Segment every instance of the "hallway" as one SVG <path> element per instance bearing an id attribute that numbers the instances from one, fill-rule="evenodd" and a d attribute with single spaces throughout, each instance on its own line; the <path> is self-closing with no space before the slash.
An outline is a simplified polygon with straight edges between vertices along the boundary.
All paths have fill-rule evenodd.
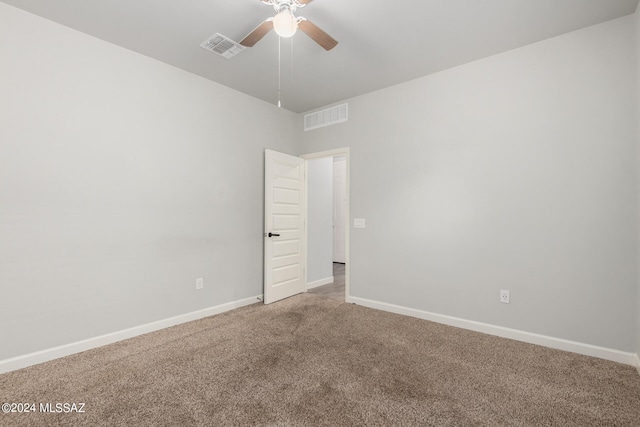
<path id="1" fill-rule="evenodd" d="M 343 302 L 345 301 L 345 270 L 346 265 L 341 263 L 333 263 L 333 272 L 334 282 L 329 284 L 310 289 L 308 292 Z"/>

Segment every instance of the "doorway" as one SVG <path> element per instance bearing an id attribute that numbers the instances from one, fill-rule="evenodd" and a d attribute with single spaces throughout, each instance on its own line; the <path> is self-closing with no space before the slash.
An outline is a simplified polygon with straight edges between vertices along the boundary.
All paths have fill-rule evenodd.
<path id="1" fill-rule="evenodd" d="M 307 182 L 307 291 L 344 302 L 349 302 L 349 148 L 344 148 L 300 156 L 306 160 Z"/>

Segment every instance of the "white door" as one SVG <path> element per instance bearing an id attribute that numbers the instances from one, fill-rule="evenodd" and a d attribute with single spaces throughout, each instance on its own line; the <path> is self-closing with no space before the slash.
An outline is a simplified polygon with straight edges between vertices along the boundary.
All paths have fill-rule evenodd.
<path id="1" fill-rule="evenodd" d="M 305 163 L 304 159 L 269 150 L 265 150 L 265 207 L 264 252 L 265 256 L 264 293 L 264 303 L 268 304 L 302 292 L 306 290 L 305 266 L 306 262 L 305 255 L 306 247 L 304 226 L 305 212 Z"/>
<path id="2" fill-rule="evenodd" d="M 346 253 L 345 249 L 346 243 L 345 225 L 346 207 L 346 159 L 342 157 L 340 158 L 334 158 L 334 172 L 333 179 L 334 201 L 334 239 L 333 262 L 346 263 Z"/>

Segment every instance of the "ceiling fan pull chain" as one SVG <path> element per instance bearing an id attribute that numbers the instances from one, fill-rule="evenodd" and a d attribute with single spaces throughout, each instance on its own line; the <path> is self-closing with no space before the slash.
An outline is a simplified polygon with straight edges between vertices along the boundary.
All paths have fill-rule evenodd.
<path id="1" fill-rule="evenodd" d="M 278 36 L 278 107 L 281 108 L 281 37 Z"/>

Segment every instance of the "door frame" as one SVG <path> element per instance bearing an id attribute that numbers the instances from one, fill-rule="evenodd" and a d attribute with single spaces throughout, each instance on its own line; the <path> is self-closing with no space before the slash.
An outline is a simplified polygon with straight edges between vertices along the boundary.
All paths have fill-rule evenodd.
<path id="1" fill-rule="evenodd" d="M 306 154 L 299 156 L 305 160 L 305 169 L 308 169 L 307 164 L 309 160 L 340 156 L 346 157 L 346 183 L 345 230 L 345 259 L 346 263 L 345 270 L 345 302 L 350 303 L 350 226 L 350 147 L 345 147 L 319 152 Z M 305 197 L 305 224 L 307 224 L 308 207 L 307 205 L 308 197 Z M 305 236 L 305 245 L 309 244 L 308 243 L 307 229 L 306 225 L 304 230 Z M 307 248 L 305 248 L 305 291 L 306 289 L 306 258 Z M 308 180 L 305 180 L 305 196 L 308 192 Z"/>

